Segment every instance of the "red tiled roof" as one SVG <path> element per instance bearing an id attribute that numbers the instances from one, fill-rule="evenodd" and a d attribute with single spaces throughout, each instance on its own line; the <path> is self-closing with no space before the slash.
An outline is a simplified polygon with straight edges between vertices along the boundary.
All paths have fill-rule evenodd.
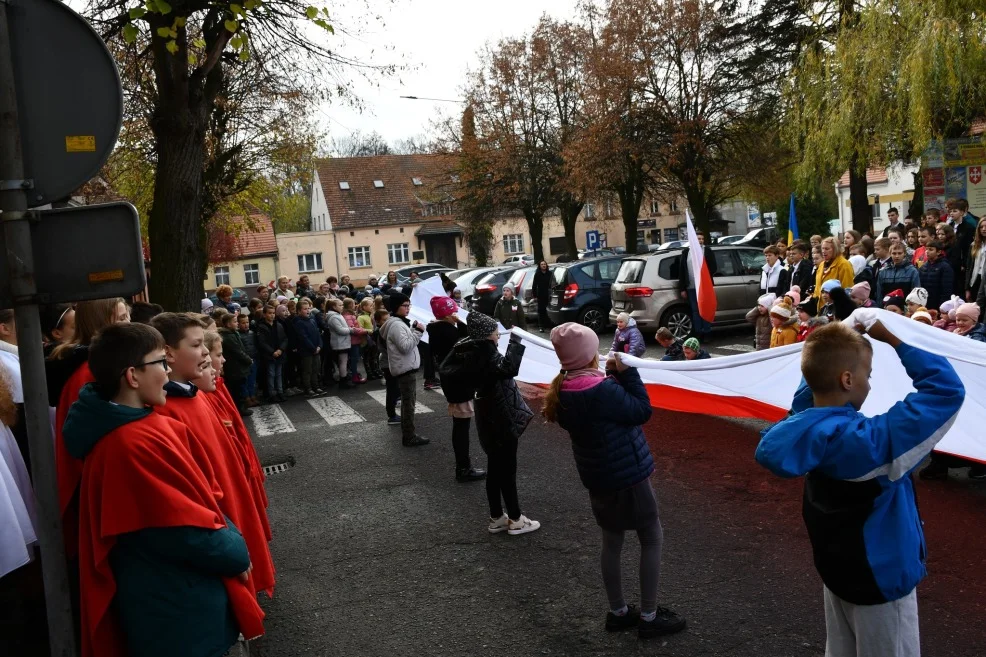
<path id="1" fill-rule="evenodd" d="M 271 219 L 265 214 L 258 212 L 245 217 L 235 217 L 231 219 L 231 230 L 227 233 L 211 236 L 210 241 L 210 262 L 222 262 L 249 257 L 276 255 L 277 251 L 276 239 Z"/>
<path id="2" fill-rule="evenodd" d="M 867 168 L 866 173 L 867 184 L 874 184 L 883 183 L 888 181 L 888 177 L 886 168 L 880 167 L 875 167 L 871 168 Z M 838 181 L 838 187 L 848 187 L 849 183 L 849 171 L 847 170 Z"/>
<path id="3" fill-rule="evenodd" d="M 330 223 L 335 230 L 412 223 L 430 222 L 433 218 L 423 216 L 423 207 L 429 203 L 447 203 L 451 200 L 452 176 L 456 162 L 453 156 L 417 154 L 413 155 L 393 155 L 323 159 L 316 162 L 316 169 L 328 210 Z M 435 221 L 447 222 L 455 216 L 434 216 Z M 348 182 L 349 190 L 340 189 L 340 182 Z M 375 181 L 383 181 L 383 188 L 375 187 Z M 420 185 L 414 185 L 414 179 L 420 180 Z"/>

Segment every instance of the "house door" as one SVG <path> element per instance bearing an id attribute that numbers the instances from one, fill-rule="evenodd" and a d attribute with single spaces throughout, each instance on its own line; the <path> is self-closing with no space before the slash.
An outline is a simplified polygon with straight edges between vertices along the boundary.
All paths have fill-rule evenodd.
<path id="1" fill-rule="evenodd" d="M 454 269 L 457 267 L 456 247 L 454 235 L 439 235 L 425 237 L 425 242 L 426 258 L 428 262 L 441 264 Z"/>

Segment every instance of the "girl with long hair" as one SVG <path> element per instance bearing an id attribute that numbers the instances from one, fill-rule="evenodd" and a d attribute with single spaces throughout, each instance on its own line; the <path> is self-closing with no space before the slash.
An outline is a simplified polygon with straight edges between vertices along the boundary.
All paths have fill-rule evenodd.
<path id="1" fill-rule="evenodd" d="M 602 532 L 601 569 L 610 608 L 605 621 L 606 630 L 613 631 L 637 628 L 640 638 L 649 638 L 681 631 L 685 626 L 685 620 L 669 609 L 658 606 L 658 590 L 663 533 L 655 494 L 650 479 L 655 469 L 654 461 L 641 426 L 651 418 L 652 410 L 646 389 L 636 369 L 623 363 L 621 354 L 615 354 L 607 361 L 605 375 L 599 368 L 599 339 L 593 330 L 570 321 L 554 328 L 550 337 L 562 367 L 544 398 L 544 416 L 548 421 L 557 423 L 569 433 L 577 469 L 582 483 L 588 490 L 592 511 Z M 626 530 L 636 532 L 640 545 L 639 575 L 641 591 L 640 609 L 627 604 L 623 595 L 620 559 Z"/>
<path id="2" fill-rule="evenodd" d="M 965 294 L 966 301 L 975 301 L 982 282 L 984 265 L 986 265 L 986 249 L 984 245 L 986 241 L 986 217 L 979 221 L 969 253 L 965 285 L 966 289 Z"/>

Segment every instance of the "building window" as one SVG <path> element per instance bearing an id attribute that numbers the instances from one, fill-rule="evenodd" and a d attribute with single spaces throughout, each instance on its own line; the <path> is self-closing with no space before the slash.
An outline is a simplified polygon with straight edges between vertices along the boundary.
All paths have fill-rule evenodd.
<path id="1" fill-rule="evenodd" d="M 584 215 L 585 219 L 593 219 L 595 214 L 594 209 L 594 204 L 588 202 L 585 206 Z"/>
<path id="2" fill-rule="evenodd" d="M 658 216 L 661 214 L 660 209 L 660 205 L 659 201 L 655 200 L 651 200 L 650 207 L 650 214 L 653 216 Z"/>
<path id="3" fill-rule="evenodd" d="M 371 267 L 370 256 L 370 246 L 358 246 L 356 247 L 348 247 L 348 256 L 350 269 L 351 268 Z"/>
<path id="4" fill-rule="evenodd" d="M 423 212 L 423 216 L 445 216 L 453 214 L 453 205 L 450 203 L 429 203 L 424 205 Z"/>
<path id="5" fill-rule="evenodd" d="M 872 213 L 874 219 L 878 219 L 882 217 L 881 210 L 881 203 L 874 203 L 872 206 L 873 210 Z"/>
<path id="6" fill-rule="evenodd" d="M 663 228 L 663 240 L 666 244 L 666 242 L 674 241 L 678 239 L 678 228 Z"/>
<path id="7" fill-rule="evenodd" d="M 605 214 L 606 218 L 614 216 L 613 209 L 613 205 L 611 200 L 606 200 L 605 205 Z"/>
<path id="8" fill-rule="evenodd" d="M 522 234 L 509 234 L 503 236 L 504 252 L 507 255 L 516 254 L 520 254 L 524 252 L 524 242 Z"/>
<path id="9" fill-rule="evenodd" d="M 298 260 L 298 269 L 299 273 L 303 273 L 318 272 L 322 271 L 322 253 L 312 253 L 310 254 L 300 254 L 297 256 Z"/>
<path id="10" fill-rule="evenodd" d="M 392 265 L 397 264 L 402 264 L 410 262 L 409 251 L 409 243 L 399 243 L 395 244 L 387 244 L 388 256 L 388 263 Z"/>
<path id="11" fill-rule="evenodd" d="M 214 271 L 216 286 L 217 287 L 221 285 L 230 285 L 230 272 L 228 266 L 215 266 Z"/>
<path id="12" fill-rule="evenodd" d="M 671 215 L 676 215 L 681 213 L 678 206 L 677 200 L 672 200 L 669 205 Z"/>
<path id="13" fill-rule="evenodd" d="M 260 281 L 259 264 L 246 264 L 243 266 L 245 285 L 259 285 Z"/>

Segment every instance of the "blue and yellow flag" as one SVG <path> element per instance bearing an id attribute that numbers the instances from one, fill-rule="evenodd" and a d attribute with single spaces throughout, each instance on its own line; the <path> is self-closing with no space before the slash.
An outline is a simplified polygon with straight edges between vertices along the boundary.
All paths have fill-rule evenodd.
<path id="1" fill-rule="evenodd" d="M 790 197 L 789 222 L 787 241 L 789 247 L 795 240 L 799 239 L 799 234 L 795 209 L 795 196 L 793 192 Z"/>

